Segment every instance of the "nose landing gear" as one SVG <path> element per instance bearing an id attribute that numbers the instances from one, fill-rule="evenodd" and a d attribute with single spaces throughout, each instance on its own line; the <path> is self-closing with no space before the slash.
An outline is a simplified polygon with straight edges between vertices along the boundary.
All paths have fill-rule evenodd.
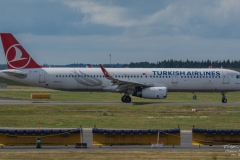
<path id="1" fill-rule="evenodd" d="M 193 98 L 192 96 L 193 100 L 197 100 L 197 96 L 193 91 Z"/>
<path id="2" fill-rule="evenodd" d="M 222 103 L 227 103 L 227 99 L 225 94 L 227 93 L 223 92 L 222 93 Z"/>
<path id="3" fill-rule="evenodd" d="M 124 95 L 124 97 L 123 95 L 121 99 L 122 101 L 122 102 L 126 103 L 130 103 L 131 101 L 131 97 L 128 95 Z"/>

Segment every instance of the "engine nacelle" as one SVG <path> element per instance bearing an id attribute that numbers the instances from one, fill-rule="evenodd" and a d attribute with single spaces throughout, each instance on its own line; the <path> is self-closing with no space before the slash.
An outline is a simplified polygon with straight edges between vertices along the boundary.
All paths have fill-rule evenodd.
<path id="1" fill-rule="evenodd" d="M 137 90 L 133 95 L 133 96 L 142 97 L 140 98 L 156 99 L 163 99 L 167 97 L 167 88 L 165 87 L 148 87 L 150 88 L 145 88 Z"/>

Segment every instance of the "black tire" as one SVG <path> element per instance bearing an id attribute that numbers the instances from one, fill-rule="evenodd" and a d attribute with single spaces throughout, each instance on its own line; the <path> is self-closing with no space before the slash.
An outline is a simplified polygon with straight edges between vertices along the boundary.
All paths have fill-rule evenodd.
<path id="1" fill-rule="evenodd" d="M 130 96 L 126 96 L 124 99 L 124 100 L 126 103 L 130 103 L 131 101 L 131 97 Z"/>
<path id="2" fill-rule="evenodd" d="M 125 102 L 125 99 L 126 95 L 124 95 L 123 97 L 122 95 L 121 101 L 124 102 Z"/>
<path id="3" fill-rule="evenodd" d="M 222 103 L 227 103 L 227 99 L 225 98 L 223 98 L 222 101 Z"/>

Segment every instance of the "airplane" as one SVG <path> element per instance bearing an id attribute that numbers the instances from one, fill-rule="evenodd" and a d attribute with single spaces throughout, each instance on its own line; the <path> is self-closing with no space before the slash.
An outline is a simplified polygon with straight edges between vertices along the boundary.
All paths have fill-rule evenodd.
<path id="1" fill-rule="evenodd" d="M 0 71 L 0 77 L 34 86 L 44 87 L 50 89 L 70 91 L 108 92 L 115 92 L 124 94 L 121 99 L 121 102 L 130 103 L 131 99 L 130 95 L 148 99 L 162 99 L 167 98 L 167 92 L 218 92 L 222 93 L 222 103 L 227 103 L 226 92 L 240 91 L 240 73 L 232 70 L 220 68 L 204 68 L 200 69 L 194 68 L 105 68 L 100 64 L 100 68 L 45 68 L 37 63 L 14 37 L 11 33 L 0 33 L 0 37 L 2 41 L 3 48 L 8 66 L 8 69 Z"/>

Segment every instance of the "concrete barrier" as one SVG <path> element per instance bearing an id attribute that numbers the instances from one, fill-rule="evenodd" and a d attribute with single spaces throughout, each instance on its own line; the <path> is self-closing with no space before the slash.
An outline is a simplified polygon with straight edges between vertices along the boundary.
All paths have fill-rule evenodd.
<path id="1" fill-rule="evenodd" d="M 175 146 L 176 145 L 180 145 L 180 130 L 179 128 L 163 130 L 122 130 L 102 129 L 94 128 L 92 129 L 93 137 L 93 145 L 95 146 L 110 145 L 147 145 L 151 146 L 152 143 L 157 143 L 161 142 L 164 146 L 169 145 Z"/>
<path id="2" fill-rule="evenodd" d="M 210 145 L 208 146 L 217 145 L 229 145 L 227 144 L 239 145 L 240 143 L 240 130 L 228 129 L 207 129 L 197 128 L 193 128 L 192 131 L 192 145 L 198 146 L 205 145 Z"/>
<path id="3" fill-rule="evenodd" d="M 15 146 L 32 145 L 36 145 L 36 138 L 40 138 L 41 140 L 41 144 L 44 145 L 74 145 L 77 143 L 82 143 L 82 138 L 80 138 L 80 131 L 82 134 L 82 129 L 77 129 L 73 129 L 69 130 L 65 129 L 61 130 L 62 129 L 41 129 L 37 130 L 25 129 L 18 129 L 20 130 L 12 129 L 0 129 L 0 144 L 3 146 Z"/>

